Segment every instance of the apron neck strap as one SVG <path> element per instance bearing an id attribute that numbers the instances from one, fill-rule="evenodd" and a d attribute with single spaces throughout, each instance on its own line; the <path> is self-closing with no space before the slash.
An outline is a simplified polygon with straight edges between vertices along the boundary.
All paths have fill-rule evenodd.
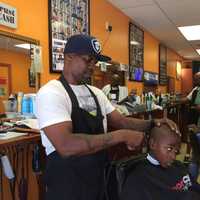
<path id="1" fill-rule="evenodd" d="M 93 91 L 85 84 L 85 85 L 88 89 L 93 97 L 95 101 L 97 109 L 97 115 L 102 115 L 101 112 L 100 106 L 97 98 Z"/>
<path id="2" fill-rule="evenodd" d="M 72 107 L 79 107 L 78 101 L 77 98 L 69 84 L 65 78 L 63 74 L 63 72 L 59 78 L 59 80 L 62 84 L 70 97 L 72 105 Z"/>
<path id="3" fill-rule="evenodd" d="M 59 76 L 59 81 L 61 82 L 65 89 L 68 93 L 70 97 L 72 103 L 72 107 L 74 107 L 79 108 L 79 104 L 77 98 L 69 84 L 62 73 L 60 77 Z M 85 84 L 84 83 L 85 87 L 87 87 L 92 96 L 93 97 L 96 104 L 97 110 L 97 115 L 101 115 L 101 111 L 99 103 L 97 98 L 93 91 Z"/>

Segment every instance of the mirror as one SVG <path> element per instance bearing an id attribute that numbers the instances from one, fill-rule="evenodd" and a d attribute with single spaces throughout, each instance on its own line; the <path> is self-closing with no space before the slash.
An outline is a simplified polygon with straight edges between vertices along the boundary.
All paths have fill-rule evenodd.
<path id="1" fill-rule="evenodd" d="M 32 63 L 31 57 L 30 48 L 32 44 L 39 44 L 39 42 L 33 39 L 5 32 L 0 31 L 0 113 L 3 113 L 4 111 L 3 101 L 8 99 L 11 94 L 15 95 L 19 92 L 28 93 L 35 93 L 37 90 L 36 78 L 35 73 L 32 72 L 31 67 L 31 61 Z M 22 44 L 26 44 L 25 46 L 21 46 Z"/>
<path id="2" fill-rule="evenodd" d="M 96 66 L 92 77 L 91 84 L 101 89 L 106 85 L 111 83 L 111 78 L 113 74 L 118 74 L 120 78 L 120 84 L 121 86 L 125 86 L 126 84 L 126 75 L 127 69 L 121 69 L 122 65 L 120 63 L 113 61 L 111 61 L 106 63 L 100 62 L 98 62 Z"/>

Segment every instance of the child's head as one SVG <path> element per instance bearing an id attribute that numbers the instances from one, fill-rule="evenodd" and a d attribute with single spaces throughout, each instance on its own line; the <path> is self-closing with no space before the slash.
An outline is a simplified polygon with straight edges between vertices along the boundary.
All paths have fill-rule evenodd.
<path id="1" fill-rule="evenodd" d="M 137 89 L 132 89 L 129 94 L 130 96 L 134 96 L 137 95 Z"/>
<path id="2" fill-rule="evenodd" d="M 175 160 L 176 156 L 179 151 L 181 142 L 181 138 L 180 133 L 176 133 L 176 132 L 171 130 L 167 125 L 162 125 L 159 127 L 155 127 L 151 130 L 150 134 L 149 143 L 149 147 L 150 153 L 153 157 L 159 161 L 161 166 L 165 168 L 169 167 L 173 162 Z"/>

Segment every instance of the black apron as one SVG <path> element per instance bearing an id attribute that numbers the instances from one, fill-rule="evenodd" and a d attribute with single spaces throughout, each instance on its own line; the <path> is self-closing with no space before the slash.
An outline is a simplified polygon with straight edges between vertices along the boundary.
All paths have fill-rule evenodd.
<path id="1" fill-rule="evenodd" d="M 47 164 L 45 178 L 46 183 L 47 187 L 46 199 L 49 200 L 102 200 L 104 191 L 104 169 L 107 159 L 107 154 L 104 150 L 90 155 L 80 156 L 72 156 L 65 158 L 61 157 L 56 151 L 50 154 L 47 158 Z M 99 104 L 97 98 L 90 88 L 86 86 L 90 92 L 94 99 L 96 104 L 97 110 L 97 115 L 93 116 L 86 111 L 79 107 L 78 101 L 73 91 L 65 79 L 63 75 L 61 75 L 60 80 L 63 85 L 68 93 L 72 103 L 72 114 L 71 114 L 73 129 L 73 133 L 101 134 L 104 133 L 103 122 L 103 118 Z"/>

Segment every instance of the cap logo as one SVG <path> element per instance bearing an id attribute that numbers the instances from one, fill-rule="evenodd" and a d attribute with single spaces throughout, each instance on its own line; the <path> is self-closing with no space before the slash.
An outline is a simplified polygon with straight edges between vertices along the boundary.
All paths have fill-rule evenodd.
<path id="1" fill-rule="evenodd" d="M 100 53 L 101 49 L 101 46 L 98 40 L 97 39 L 93 39 L 91 40 L 93 49 L 96 53 Z"/>

